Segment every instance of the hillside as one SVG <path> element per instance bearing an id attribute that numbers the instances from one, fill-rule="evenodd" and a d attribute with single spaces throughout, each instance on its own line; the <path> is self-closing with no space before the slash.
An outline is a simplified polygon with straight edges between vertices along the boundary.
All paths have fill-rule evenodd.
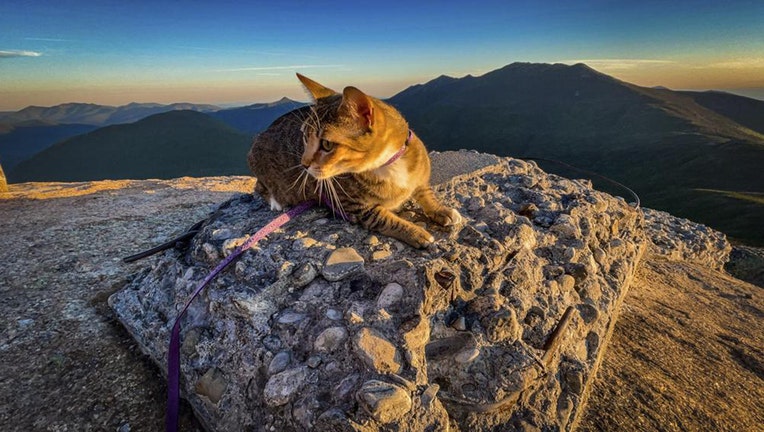
<path id="1" fill-rule="evenodd" d="M 691 97 L 695 102 L 704 107 L 725 116 L 746 127 L 757 132 L 764 134 L 764 101 L 759 100 L 723 92 L 715 91 L 698 92 L 684 91 L 680 93 Z"/>
<path id="2" fill-rule="evenodd" d="M 32 120 L 14 125 L 7 124 L 5 128 L 0 127 L 0 162 L 6 171 L 10 171 L 21 162 L 29 158 L 59 141 L 94 130 L 97 126 L 77 124 L 51 124 L 36 120 Z"/>
<path id="3" fill-rule="evenodd" d="M 253 135 L 265 130 L 275 119 L 288 112 L 306 105 L 306 104 L 289 99 L 285 97 L 277 101 L 270 103 L 262 103 L 241 107 L 226 109 L 210 113 L 210 116 L 219 119 L 239 131 Z"/>
<path id="4" fill-rule="evenodd" d="M 58 143 L 17 166 L 8 176 L 9 182 L 40 181 L 77 181 L 103 179 L 171 178 L 183 176 L 227 175 L 248 174 L 245 155 L 251 143 L 251 138 L 204 114 L 192 111 L 173 111 L 155 115 L 131 124 L 110 126 Z"/>
<path id="5" fill-rule="evenodd" d="M 572 66 L 516 63 L 478 77 L 468 76 L 461 78 L 440 77 L 428 83 L 411 87 L 391 98 L 390 102 L 402 112 L 417 133 L 432 150 L 468 148 L 503 155 L 552 158 L 606 175 L 628 185 L 638 192 L 646 205 L 706 223 L 738 239 L 755 244 L 764 244 L 764 205 L 755 200 L 740 198 L 764 191 L 764 177 L 760 174 L 764 161 L 764 136 L 698 103 L 690 96 L 668 90 L 641 88 L 602 74 L 582 64 Z M 578 172 L 562 171 L 554 165 L 541 163 L 545 169 L 574 177 L 586 177 Z"/>

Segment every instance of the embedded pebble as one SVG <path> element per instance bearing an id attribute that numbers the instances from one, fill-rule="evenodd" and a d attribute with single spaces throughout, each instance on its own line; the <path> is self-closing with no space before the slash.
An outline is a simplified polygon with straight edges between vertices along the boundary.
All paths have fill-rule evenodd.
<path id="1" fill-rule="evenodd" d="M 354 248 L 340 248 L 331 252 L 326 260 L 322 269 L 322 275 L 329 281 L 338 281 L 352 274 L 362 271 L 364 268 L 364 260 Z"/>
<path id="2" fill-rule="evenodd" d="M 371 257 L 372 261 L 380 261 L 388 258 L 392 256 L 392 252 L 388 250 L 384 249 L 384 250 L 373 251 Z"/>
<path id="3" fill-rule="evenodd" d="M 480 350 L 476 348 L 472 348 L 470 349 L 462 350 L 455 355 L 454 360 L 459 363 L 469 363 L 475 360 L 480 354 Z"/>
<path id="4" fill-rule="evenodd" d="M 379 422 L 383 424 L 389 423 L 400 418 L 411 410 L 412 402 L 409 392 L 398 386 L 393 384 L 377 380 L 369 380 L 363 384 L 357 395 L 357 399 L 362 408 Z"/>
<path id="5" fill-rule="evenodd" d="M 285 351 L 281 351 L 275 355 L 269 364 L 268 369 L 268 375 L 274 375 L 283 371 L 287 368 L 291 360 L 291 356 L 289 352 Z"/>
<path id="6" fill-rule="evenodd" d="M 281 324 L 291 324 L 304 320 L 307 314 L 295 312 L 290 310 L 286 310 L 281 313 L 278 318 L 277 322 Z"/>
<path id="7" fill-rule="evenodd" d="M 232 234 L 230 229 L 226 228 L 219 228 L 221 229 L 216 229 L 212 231 L 211 239 L 215 240 L 225 240 L 231 238 Z"/>
<path id="8" fill-rule="evenodd" d="M 292 245 L 292 248 L 297 251 L 304 251 L 318 243 L 315 239 L 308 237 L 305 237 L 295 240 Z"/>
<path id="9" fill-rule="evenodd" d="M 462 331 L 466 330 L 466 320 L 464 316 L 459 316 L 459 317 L 455 319 L 451 325 L 455 330 Z"/>
<path id="10" fill-rule="evenodd" d="M 320 352 L 325 351 L 332 352 L 340 346 L 348 336 L 347 330 L 343 327 L 331 327 L 322 331 L 317 337 L 314 343 L 314 349 Z"/>
<path id="11" fill-rule="evenodd" d="M 302 387 L 306 380 L 308 373 L 308 369 L 304 366 L 286 370 L 270 377 L 265 386 L 263 392 L 265 402 L 269 406 L 281 406 L 291 401 L 296 395 Z"/>
<path id="12" fill-rule="evenodd" d="M 307 262 L 296 269 L 291 275 L 293 279 L 294 284 L 298 287 L 303 287 L 307 285 L 311 282 L 317 277 L 318 273 L 314 265 L 309 262 Z"/>
<path id="13" fill-rule="evenodd" d="M 310 356 L 306 362 L 306 363 L 310 368 L 314 369 L 320 365 L 322 361 L 321 357 L 317 355 L 312 355 L 314 356 Z"/>
<path id="14" fill-rule="evenodd" d="M 424 407 L 429 408 L 434 400 L 441 386 L 435 383 L 428 386 L 426 390 L 422 393 L 421 402 Z"/>
<path id="15" fill-rule="evenodd" d="M 381 335 L 377 330 L 366 327 L 361 329 L 356 335 L 354 339 L 354 350 L 357 356 L 369 367 L 381 373 L 398 373 L 401 368 L 401 362 L 400 355 L 395 346 Z"/>
<path id="16" fill-rule="evenodd" d="M 225 376 L 222 371 L 221 371 L 216 368 L 211 368 L 199 379 L 195 385 L 195 392 L 200 395 L 205 396 L 214 404 L 218 403 L 224 394 L 228 384 Z"/>
<path id="17" fill-rule="evenodd" d="M 342 314 L 339 310 L 335 309 L 327 309 L 325 313 L 325 316 L 331 320 L 336 321 L 338 321 L 342 319 Z"/>
<path id="18" fill-rule="evenodd" d="M 383 309 L 388 308 L 398 303 L 402 299 L 404 291 L 403 287 L 397 283 L 392 282 L 386 285 L 385 287 L 379 295 L 377 299 L 377 307 Z"/>

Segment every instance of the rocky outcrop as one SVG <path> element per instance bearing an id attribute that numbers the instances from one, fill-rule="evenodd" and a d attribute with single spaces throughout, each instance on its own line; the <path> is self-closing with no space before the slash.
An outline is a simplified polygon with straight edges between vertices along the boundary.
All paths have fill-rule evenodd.
<path id="1" fill-rule="evenodd" d="M 706 226 L 692 221 L 674 216 L 666 212 L 645 208 L 643 212 L 645 216 L 645 224 L 646 232 L 650 240 L 650 252 L 672 261 L 683 261 L 704 266 L 717 270 L 721 270 L 729 259 L 732 248 L 725 235 Z"/>
<path id="2" fill-rule="evenodd" d="M 193 303 L 183 323 L 182 391 L 209 430 L 413 430 L 570 430 L 578 419 L 623 299 L 646 244 L 642 213 L 621 200 L 593 190 L 588 183 L 546 174 L 533 164 L 511 159 L 493 159 L 498 162 L 470 174 L 456 177 L 438 187 L 438 194 L 465 217 L 465 224 L 446 231 L 427 225 L 436 236 L 436 246 L 424 252 L 330 217 L 325 210 L 312 210 L 259 243 L 223 274 Z M 140 273 L 126 288 L 110 297 L 110 305 L 145 352 L 164 369 L 170 327 L 188 295 L 214 265 L 274 216 L 259 198 L 240 194 L 219 207 L 185 253 L 171 252 Z M 429 224 L 413 206 L 402 215 L 420 224 Z"/>

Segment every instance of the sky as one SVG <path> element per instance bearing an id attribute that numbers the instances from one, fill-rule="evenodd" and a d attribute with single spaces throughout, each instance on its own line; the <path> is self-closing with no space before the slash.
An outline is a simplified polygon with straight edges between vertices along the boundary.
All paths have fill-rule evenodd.
<path id="1" fill-rule="evenodd" d="M 17 110 L 29 105 L 49 106 L 67 102 L 85 102 L 119 106 L 130 102 L 242 104 L 271 101 L 284 97 L 308 100 L 294 73 L 299 72 L 336 90 L 351 84 L 377 97 L 389 97 L 411 85 L 422 83 L 444 74 L 456 77 L 483 74 L 513 62 L 585 63 L 606 74 L 638 85 L 700 90 L 724 90 L 764 100 L 764 0 L 701 0 L 463 1 L 267 1 L 84 1 L 80 0 L 36 1 L 0 1 L 0 111 Z"/>

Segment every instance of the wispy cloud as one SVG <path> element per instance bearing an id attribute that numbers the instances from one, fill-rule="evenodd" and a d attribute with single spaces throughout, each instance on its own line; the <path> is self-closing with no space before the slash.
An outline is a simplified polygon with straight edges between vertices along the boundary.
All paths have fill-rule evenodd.
<path id="1" fill-rule="evenodd" d="M 27 37 L 23 39 L 29 41 L 34 41 L 55 42 L 76 42 L 73 40 L 69 39 L 55 38 L 33 37 Z"/>
<path id="2" fill-rule="evenodd" d="M 290 70 L 308 69 L 325 68 L 341 68 L 345 65 L 325 64 L 313 64 L 311 65 L 295 65 L 277 66 L 255 67 L 246 67 L 216 70 L 216 72 L 240 72 L 249 71 L 260 72 L 267 71 Z"/>
<path id="3" fill-rule="evenodd" d="M 676 62 L 667 60 L 649 59 L 577 59 L 575 60 L 563 60 L 562 63 L 571 64 L 580 63 L 584 63 L 595 69 L 616 70 L 625 70 L 639 68 L 649 66 L 658 66 L 671 64 L 675 64 Z"/>
<path id="4" fill-rule="evenodd" d="M 0 58 L 6 58 L 29 57 L 39 57 L 43 55 L 42 53 L 34 51 L 16 50 L 0 50 Z"/>
<path id="5" fill-rule="evenodd" d="M 712 63 L 705 66 L 705 68 L 728 69 L 741 69 L 764 68 L 764 58 L 751 58 L 747 59 L 737 59 L 728 61 Z M 700 68 L 704 68 L 704 66 L 700 66 Z"/>

